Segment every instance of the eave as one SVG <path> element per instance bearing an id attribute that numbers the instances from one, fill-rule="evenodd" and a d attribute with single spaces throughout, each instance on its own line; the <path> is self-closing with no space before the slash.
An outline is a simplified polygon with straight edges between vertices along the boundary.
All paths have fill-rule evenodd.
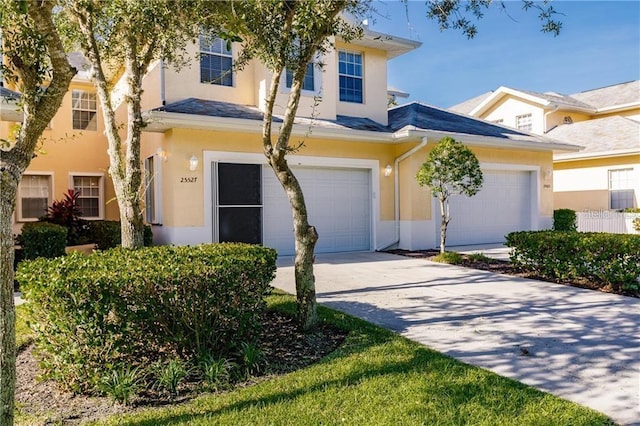
<path id="1" fill-rule="evenodd" d="M 627 156 L 632 155 L 640 155 L 640 148 L 631 148 L 627 149 L 613 150 L 607 151 L 603 151 L 579 153 L 570 153 L 560 154 L 554 155 L 553 162 L 567 162 L 581 160 L 604 158 L 611 158 Z"/>

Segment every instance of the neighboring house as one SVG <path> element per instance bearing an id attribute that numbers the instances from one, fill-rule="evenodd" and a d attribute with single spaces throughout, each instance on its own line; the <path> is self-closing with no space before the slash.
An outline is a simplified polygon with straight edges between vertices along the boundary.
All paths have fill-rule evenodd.
<path id="1" fill-rule="evenodd" d="M 439 208 L 428 190 L 419 187 L 414 177 L 432 147 L 444 136 L 452 136 L 468 145 L 477 154 L 485 174 L 485 187 L 473 198 L 460 197 L 452 200 L 452 219 L 448 236 L 450 245 L 500 242 L 509 231 L 550 227 L 553 208 L 551 185 L 552 156 L 554 151 L 571 152 L 577 147 L 414 102 L 387 110 L 387 61 L 419 47 L 420 43 L 366 30 L 364 38 L 347 44 L 335 39 L 335 50 L 318 59 L 324 67 L 309 66 L 291 144 L 298 149 L 287 157 L 303 188 L 311 222 L 319 230 L 317 252 L 366 251 L 395 246 L 408 249 L 425 249 L 439 246 Z M 232 70 L 240 48 L 236 43 L 229 51 L 221 40 L 202 40 L 188 52 L 201 59 L 178 72 L 160 61 L 150 68 L 144 82 L 144 106 L 148 123 L 143 136 L 142 152 L 147 173 L 145 219 L 154 226 L 155 242 L 181 244 L 224 241 L 241 241 L 258 243 L 277 248 L 281 255 L 294 253 L 292 215 L 285 193 L 266 162 L 262 149 L 261 134 L 264 100 L 271 74 L 262 64 L 253 61 L 241 71 Z M 275 114 L 276 126 L 284 111 L 290 77 L 283 75 Z M 114 86 L 114 99 L 119 95 L 120 85 Z"/>
<path id="2" fill-rule="evenodd" d="M 119 215 L 112 183 L 108 175 L 109 162 L 102 118 L 93 84 L 90 80 L 86 62 L 81 54 L 69 54 L 70 63 L 79 71 L 72 81 L 59 110 L 43 133 L 41 145 L 36 148 L 36 152 L 19 185 L 14 220 L 14 233 L 18 233 L 23 223 L 36 220 L 47 213 L 47 208 L 54 201 L 62 198 L 68 189 L 74 189 L 80 193 L 79 206 L 84 218 L 90 220 L 106 219 L 118 221 Z M 4 87 L 0 87 L 0 138 L 5 139 L 17 128 L 16 122 L 22 121 L 22 115 L 19 110 L 19 94 Z"/>
<path id="3" fill-rule="evenodd" d="M 579 152 L 554 154 L 554 208 L 569 208 L 579 211 L 601 211 L 640 207 L 640 80 L 624 83 L 568 95 L 553 93 L 539 93 L 502 87 L 493 92 L 489 92 L 454 106 L 450 110 L 548 137 L 559 141 L 585 147 Z"/>

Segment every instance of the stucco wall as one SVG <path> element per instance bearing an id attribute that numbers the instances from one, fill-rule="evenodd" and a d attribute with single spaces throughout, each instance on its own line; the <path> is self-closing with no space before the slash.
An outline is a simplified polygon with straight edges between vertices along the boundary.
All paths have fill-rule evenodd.
<path id="1" fill-rule="evenodd" d="M 502 125 L 508 126 L 516 128 L 516 117 L 521 115 L 532 114 L 532 133 L 542 134 L 544 131 L 544 110 L 538 105 L 521 99 L 506 95 L 499 100 L 487 111 L 479 118 L 489 121 L 496 121 L 502 119 Z"/>

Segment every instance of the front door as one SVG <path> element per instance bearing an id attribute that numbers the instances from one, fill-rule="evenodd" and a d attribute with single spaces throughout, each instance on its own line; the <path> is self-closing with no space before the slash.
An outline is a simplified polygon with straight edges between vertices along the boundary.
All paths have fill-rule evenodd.
<path id="1" fill-rule="evenodd" d="M 214 174 L 218 183 L 213 187 L 217 189 L 217 200 L 214 210 L 214 222 L 217 226 L 218 242 L 241 242 L 255 244 L 262 244 L 262 166 L 255 164 L 217 163 L 217 170 Z"/>

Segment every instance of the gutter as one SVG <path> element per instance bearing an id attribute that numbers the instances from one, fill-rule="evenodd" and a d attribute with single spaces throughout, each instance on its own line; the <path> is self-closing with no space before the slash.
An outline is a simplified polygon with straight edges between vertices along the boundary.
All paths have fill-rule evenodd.
<path id="1" fill-rule="evenodd" d="M 399 163 L 426 146 L 428 142 L 428 138 L 425 136 L 421 138 L 421 143 L 412 148 L 395 159 L 394 164 L 394 209 L 395 241 L 390 244 L 378 248 L 377 251 L 382 251 L 399 243 L 400 241 L 400 217 L 399 194 L 400 185 L 399 184 Z"/>
<path id="2" fill-rule="evenodd" d="M 550 129 L 547 128 L 547 116 L 558 111 L 559 107 L 558 103 L 557 105 L 556 103 L 554 109 L 551 110 L 544 113 L 543 120 L 544 131 L 545 135 Z"/>

